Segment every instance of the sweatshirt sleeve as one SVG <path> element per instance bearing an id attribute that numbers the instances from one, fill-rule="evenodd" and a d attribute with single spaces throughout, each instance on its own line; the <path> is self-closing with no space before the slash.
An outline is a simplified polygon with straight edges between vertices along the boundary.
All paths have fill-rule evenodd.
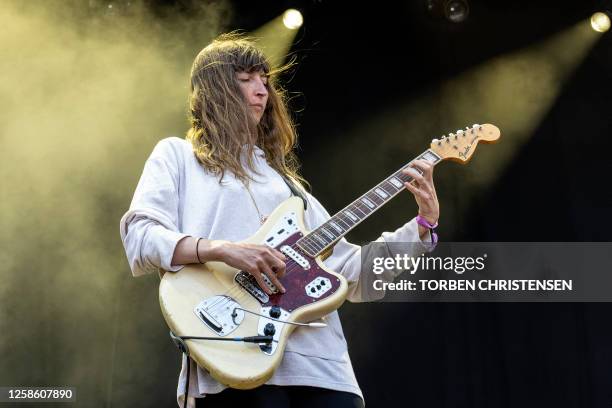
<path id="1" fill-rule="evenodd" d="M 373 280 L 382 280 L 390 283 L 404 270 L 386 270 L 382 274 L 376 275 L 367 267 L 362 268 L 362 261 L 366 266 L 375 257 L 391 257 L 407 255 L 413 257 L 432 251 L 435 247 L 428 232 L 424 240 L 420 238 L 416 218 L 414 218 L 393 232 L 385 232 L 371 244 L 362 246 L 355 245 L 343 238 L 334 246 L 332 255 L 323 262 L 330 269 L 344 276 L 348 282 L 348 294 L 347 299 L 352 302 L 362 302 L 379 300 L 385 295 L 384 291 L 373 289 Z M 308 195 L 312 213 L 311 217 L 312 223 L 310 227 L 314 229 L 328 220 L 330 216 L 322 205 L 314 197 Z M 392 242 L 395 245 L 387 245 Z"/>
<path id="2" fill-rule="evenodd" d="M 143 171 L 137 186 L 129 209 L 122 217 L 120 223 L 120 233 L 128 261 L 133 275 L 137 276 L 162 270 L 169 271 L 177 271 L 181 269 L 182 265 L 171 266 L 175 248 L 179 241 L 189 235 L 179 232 L 178 223 L 179 195 L 178 191 L 180 170 L 180 155 L 175 152 L 169 138 L 158 143 L 145 163 Z"/>

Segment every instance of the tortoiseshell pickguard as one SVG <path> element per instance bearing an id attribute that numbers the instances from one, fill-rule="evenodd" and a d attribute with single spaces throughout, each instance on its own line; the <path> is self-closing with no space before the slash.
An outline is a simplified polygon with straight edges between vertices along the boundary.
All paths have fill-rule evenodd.
<path id="1" fill-rule="evenodd" d="M 302 306 L 312 304 L 318 301 L 325 299 L 336 292 L 340 285 L 340 280 L 335 276 L 322 269 L 316 261 L 294 245 L 303 235 L 301 232 L 296 232 L 281 243 L 275 248 L 280 250 L 282 246 L 287 245 L 291 246 L 310 263 L 310 269 L 304 269 L 289 258 L 286 264 L 286 275 L 280 280 L 287 292 L 283 294 L 280 293 L 269 296 L 269 301 L 261 306 L 278 306 L 287 311 L 291 312 Z M 318 298 L 314 298 L 307 295 L 306 286 L 318 277 L 323 277 L 328 278 L 331 283 L 332 288 L 323 294 Z"/>

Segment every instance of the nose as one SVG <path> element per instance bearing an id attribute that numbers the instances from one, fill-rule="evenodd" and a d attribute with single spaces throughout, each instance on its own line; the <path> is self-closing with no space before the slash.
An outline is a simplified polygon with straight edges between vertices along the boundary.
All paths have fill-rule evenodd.
<path id="1" fill-rule="evenodd" d="M 261 79 L 257 81 L 256 82 L 257 86 L 256 84 L 255 92 L 257 96 L 264 97 L 268 95 L 267 87 L 266 86 Z"/>

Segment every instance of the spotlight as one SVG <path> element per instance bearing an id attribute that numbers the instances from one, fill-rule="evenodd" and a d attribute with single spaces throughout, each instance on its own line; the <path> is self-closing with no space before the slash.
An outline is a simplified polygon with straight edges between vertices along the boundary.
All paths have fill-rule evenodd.
<path id="1" fill-rule="evenodd" d="M 608 31 L 610 28 L 611 23 L 610 18 L 606 13 L 602 12 L 597 12 L 592 15 L 590 20 L 591 26 L 595 31 L 602 33 Z"/>
<path id="2" fill-rule="evenodd" d="M 425 4 L 427 12 L 433 17 L 437 19 L 443 18 L 453 23 L 463 23 L 468 17 L 470 9 L 469 4 L 467 0 L 426 0 Z"/>
<path id="3" fill-rule="evenodd" d="M 469 6 L 466 0 L 450 0 L 445 2 L 444 7 L 444 11 L 446 18 L 450 21 L 454 23 L 460 23 L 466 20 L 469 14 Z"/>
<path id="4" fill-rule="evenodd" d="M 295 30 L 302 26 L 303 22 L 303 17 L 299 10 L 293 9 L 287 9 L 283 15 L 283 23 L 285 27 L 291 30 Z"/>

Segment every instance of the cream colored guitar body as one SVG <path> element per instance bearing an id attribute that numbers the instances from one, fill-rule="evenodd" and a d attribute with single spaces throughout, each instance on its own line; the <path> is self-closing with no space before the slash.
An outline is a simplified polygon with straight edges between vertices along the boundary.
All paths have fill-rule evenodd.
<path id="1" fill-rule="evenodd" d="M 268 302 L 262 303 L 235 281 L 238 270 L 219 262 L 210 262 L 200 266 L 187 265 L 177 273 L 164 273 L 159 288 L 159 297 L 162 313 L 170 329 L 178 336 L 222 336 L 215 330 L 210 328 L 194 310 L 202 301 L 224 294 L 234 300 L 241 308 L 268 316 L 270 307 L 278 303 L 284 312 L 278 320 L 307 322 L 318 319 L 338 308 L 346 299 L 347 283 L 342 276 L 325 268 L 319 257 L 313 259 L 302 253 L 310 263 L 309 269 L 303 269 L 289 258 L 286 276 L 281 281 L 287 290 L 285 294 L 272 295 Z M 200 366 L 206 368 L 215 379 L 228 386 L 240 389 L 250 389 L 265 383 L 272 375 L 282 358 L 288 337 L 296 326 L 273 321 L 253 314 L 242 312 L 242 321 L 227 337 L 243 337 L 264 335 L 265 324 L 272 323 L 275 327 L 274 352 L 265 353 L 258 344 L 239 342 L 186 340 L 192 358 Z M 303 205 L 300 198 L 292 197 L 281 204 L 268 218 L 256 234 L 244 242 L 258 244 L 266 244 L 266 240 L 278 233 L 273 229 L 286 224 L 286 218 L 297 220 L 296 230 L 299 236 L 306 235 L 303 217 Z M 318 298 L 306 296 L 306 286 L 315 280 L 324 278 L 333 282 L 332 288 Z M 212 313 L 208 317 L 220 322 L 219 314 L 232 315 L 235 304 L 226 300 L 227 309 L 222 305 L 223 300 L 217 300 L 218 305 L 212 307 Z"/>

